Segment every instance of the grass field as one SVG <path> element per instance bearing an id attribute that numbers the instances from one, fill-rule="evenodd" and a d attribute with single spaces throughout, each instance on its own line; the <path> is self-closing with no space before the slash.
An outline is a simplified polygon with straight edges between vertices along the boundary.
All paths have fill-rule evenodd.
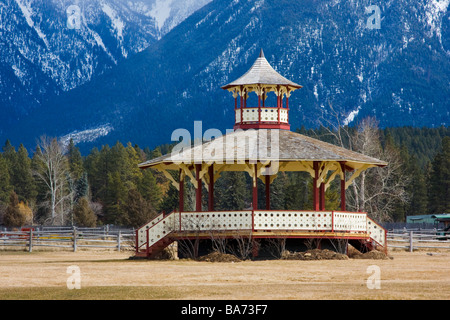
<path id="1" fill-rule="evenodd" d="M 238 300 L 333 299 L 423 299 L 450 299 L 450 251 L 435 252 L 420 251 L 412 253 L 400 251 L 389 252 L 393 259 L 385 260 L 323 260 L 313 261 L 279 260 L 235 262 L 201 262 L 184 260 L 168 261 L 128 260 L 132 253 L 82 251 L 76 252 L 10 252 L 0 251 L 0 299 L 62 300 L 69 299 L 93 300 L 98 299 L 118 300 L 135 299 L 177 299 Z M 80 289 L 68 289 L 67 281 L 70 276 L 67 272 L 69 266 L 77 266 L 80 271 Z M 379 269 L 380 289 L 369 289 L 366 282 L 375 275 L 367 268 L 374 265 Z"/>

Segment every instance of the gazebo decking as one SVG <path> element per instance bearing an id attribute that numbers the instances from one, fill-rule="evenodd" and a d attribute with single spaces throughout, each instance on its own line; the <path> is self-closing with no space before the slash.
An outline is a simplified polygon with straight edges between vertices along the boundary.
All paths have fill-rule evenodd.
<path id="1" fill-rule="evenodd" d="M 187 212 L 173 212 L 167 215 L 162 214 L 137 230 L 136 235 L 136 255 L 151 257 L 157 254 L 170 243 L 177 240 L 194 239 L 204 239 L 208 240 L 220 237 L 224 238 L 247 237 L 255 240 L 267 238 L 340 239 L 346 239 L 361 246 L 365 246 L 369 249 L 377 247 L 386 248 L 386 230 L 363 213 L 335 211 L 257 210 L 243 210 L 237 211 Z"/>

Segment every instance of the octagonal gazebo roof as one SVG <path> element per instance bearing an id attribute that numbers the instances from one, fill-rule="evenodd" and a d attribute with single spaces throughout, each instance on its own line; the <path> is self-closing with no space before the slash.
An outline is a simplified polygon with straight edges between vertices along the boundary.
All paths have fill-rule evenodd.
<path id="1" fill-rule="evenodd" d="M 265 57 L 262 48 L 260 54 L 252 66 L 246 73 L 236 80 L 222 87 L 222 89 L 229 90 L 236 87 L 245 86 L 268 85 L 277 85 L 288 86 L 292 89 L 298 89 L 303 87 L 287 79 L 274 70 L 272 66 L 268 62 Z"/>

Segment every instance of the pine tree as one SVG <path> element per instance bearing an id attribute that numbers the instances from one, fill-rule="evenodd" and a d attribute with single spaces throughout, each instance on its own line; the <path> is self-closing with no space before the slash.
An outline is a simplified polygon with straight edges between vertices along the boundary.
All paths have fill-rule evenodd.
<path id="1" fill-rule="evenodd" d="M 84 171 L 82 157 L 79 148 L 75 146 L 73 139 L 70 139 L 69 145 L 68 146 L 67 157 L 69 166 L 69 170 L 73 179 L 75 180 L 79 179 Z"/>
<path id="2" fill-rule="evenodd" d="M 444 137 L 442 140 L 442 151 L 436 155 L 432 163 L 429 184 L 430 187 L 429 192 L 429 209 L 430 213 L 438 214 L 448 212 L 450 211 L 450 137 Z"/>
<path id="3" fill-rule="evenodd" d="M 8 227 L 20 227 L 24 225 L 27 217 L 21 212 L 19 205 L 19 200 L 17 195 L 15 192 L 11 192 L 10 196 L 10 200 L 7 208 L 3 218 L 3 224 Z"/>
<path id="4" fill-rule="evenodd" d="M 411 156 L 410 159 L 409 164 L 407 167 L 411 174 L 411 183 L 407 187 L 407 191 L 409 195 L 409 201 L 407 205 L 407 215 L 417 215 L 426 214 L 427 212 L 428 201 L 426 176 L 424 170 L 425 169 L 420 168 L 418 160 L 415 156 Z"/>
<path id="5" fill-rule="evenodd" d="M 75 186 L 75 195 L 74 199 L 76 203 L 78 200 L 84 197 L 88 198 L 89 194 L 89 187 L 88 176 L 86 172 L 83 172 L 80 178 L 76 181 Z"/>
<path id="6" fill-rule="evenodd" d="M 31 160 L 25 147 L 21 144 L 18 150 L 16 157 L 16 164 L 14 165 L 13 174 L 14 179 L 13 184 L 15 191 L 18 195 L 20 201 L 34 201 L 37 195 L 36 185 L 33 177 L 31 165 Z"/>
<path id="7" fill-rule="evenodd" d="M 101 198 L 100 194 L 104 187 L 105 177 L 107 178 L 107 173 L 102 168 L 102 157 L 100 152 L 97 148 L 93 148 L 89 154 L 86 158 L 84 162 L 84 166 L 86 171 L 90 188 L 91 196 L 93 200 L 97 201 Z M 102 176 L 102 173 L 106 175 L 106 176 Z"/>
<path id="8" fill-rule="evenodd" d="M 312 201 L 312 192 L 309 191 L 312 190 L 312 179 L 308 173 L 304 172 L 293 172 L 288 174 L 289 179 L 288 183 L 284 186 L 285 202 L 285 208 L 288 210 L 301 210 L 312 209 L 313 206 Z"/>
<path id="9" fill-rule="evenodd" d="M 97 222 L 97 218 L 93 210 L 90 208 L 88 199 L 85 197 L 81 197 L 75 206 L 73 211 L 74 217 L 74 221 L 77 226 L 84 227 L 95 227 Z"/>
<path id="10" fill-rule="evenodd" d="M 167 213 L 169 213 L 175 210 L 178 211 L 179 207 L 179 193 L 177 189 L 170 183 L 167 191 L 163 196 L 159 207 L 160 211 Z"/>
<path id="11" fill-rule="evenodd" d="M 289 178 L 286 173 L 282 172 L 278 172 L 278 175 L 276 179 L 274 179 L 270 187 L 270 201 L 271 209 L 274 210 L 281 210 L 285 209 L 286 200 L 285 187 L 289 182 Z"/>
<path id="12" fill-rule="evenodd" d="M 149 201 L 154 208 L 158 208 L 160 204 L 162 197 L 162 192 L 159 186 L 157 185 L 156 180 L 151 169 L 147 169 L 142 171 L 142 178 L 139 184 L 139 190 L 142 196 L 145 200 Z"/>
<path id="13" fill-rule="evenodd" d="M 249 198 L 251 188 L 247 188 L 245 174 L 242 172 L 223 172 L 221 176 L 217 181 L 215 189 L 215 193 L 216 205 L 217 210 L 240 210 L 244 209 Z"/>
<path id="14" fill-rule="evenodd" d="M 120 174 L 117 170 L 116 172 L 108 174 L 108 187 L 106 191 L 106 196 L 104 201 L 105 205 L 105 223 L 116 224 L 120 224 L 123 220 L 124 209 L 123 207 L 128 195 L 128 190 L 125 185 L 120 176 Z"/>
<path id="15" fill-rule="evenodd" d="M 17 161 L 17 155 L 14 145 L 13 147 L 11 143 L 8 139 L 2 149 L 3 151 L 3 156 L 7 163 L 8 170 L 9 174 L 10 184 L 14 186 L 14 167 Z"/>
<path id="16" fill-rule="evenodd" d="M 10 184 L 10 178 L 8 164 L 1 153 L 0 154 L 0 202 L 7 203 L 12 189 L 12 187 Z"/>
<path id="17" fill-rule="evenodd" d="M 150 203 L 143 198 L 137 189 L 131 189 L 128 193 L 127 201 L 124 207 L 124 213 L 123 217 L 122 224 L 127 225 L 131 227 L 137 228 L 143 225 L 149 221 L 156 216 L 156 212 Z"/>
<path id="18" fill-rule="evenodd" d="M 326 210 L 340 210 L 340 184 L 337 183 L 338 180 L 334 180 L 325 192 L 325 206 Z"/>

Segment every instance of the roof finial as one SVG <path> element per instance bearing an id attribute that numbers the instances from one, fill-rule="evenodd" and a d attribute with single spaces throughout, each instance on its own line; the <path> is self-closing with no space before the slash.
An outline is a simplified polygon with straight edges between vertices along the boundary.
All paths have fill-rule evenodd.
<path id="1" fill-rule="evenodd" d="M 261 48 L 259 57 L 262 58 L 264 58 L 264 53 L 262 48 Z"/>

